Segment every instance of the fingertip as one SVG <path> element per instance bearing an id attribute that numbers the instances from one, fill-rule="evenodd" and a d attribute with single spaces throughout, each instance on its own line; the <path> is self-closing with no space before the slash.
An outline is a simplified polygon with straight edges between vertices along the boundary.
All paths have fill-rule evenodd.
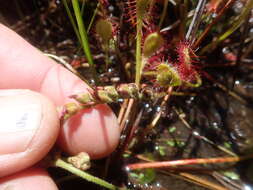
<path id="1" fill-rule="evenodd" d="M 20 172 L 14 175 L 10 176 L 0 179 L 0 189 L 3 190 L 19 190 L 21 189 L 26 190 L 30 189 L 43 190 L 56 190 L 58 189 L 56 185 L 45 170 L 40 168 L 30 168 L 28 169 Z"/>
<path id="2" fill-rule="evenodd" d="M 0 90 L 0 113 L 2 117 L 0 119 L 1 126 L 0 127 L 0 176 L 6 176 L 31 166 L 43 158 L 49 151 L 55 142 L 57 138 L 59 130 L 59 123 L 58 114 L 54 105 L 50 100 L 38 93 L 28 90 Z"/>
<path id="3" fill-rule="evenodd" d="M 2 73 L 0 80 L 0 88 L 16 88 L 29 89 L 40 92 L 50 98 L 58 106 L 62 106 L 70 101 L 69 96 L 79 92 L 83 92 L 87 91 L 87 85 L 76 76 L 70 72 L 42 54 L 14 32 L 0 24 L 0 36 L 4 36 L 0 41 L 7 46 L 0 48 L 0 54 L 1 62 L 0 66 Z M 109 154 L 114 150 L 118 143 L 119 139 L 119 130 L 115 115 L 113 113 L 107 106 L 103 105 L 104 106 L 98 106 L 94 109 L 85 110 L 72 118 L 64 125 L 64 131 L 61 132 L 60 143 L 62 148 L 73 155 L 79 151 L 86 151 L 90 153 L 92 158 L 99 158 Z M 81 120 L 81 125 L 75 126 L 71 123 L 77 123 L 78 120 Z M 66 126 L 71 125 L 72 128 L 78 129 L 76 130 L 70 129 Z M 71 134 L 67 134 L 67 130 L 71 132 Z M 14 47 L 15 51 L 9 51 L 13 49 Z M 79 116 L 82 119 L 78 119 Z M 105 113 L 108 115 L 103 115 Z"/>
<path id="4" fill-rule="evenodd" d="M 92 108 L 84 110 L 70 118 L 63 126 L 59 138 L 59 144 L 63 150 L 67 152 L 72 155 L 78 154 L 80 152 L 87 152 L 91 158 L 96 159 L 104 157 L 110 154 L 117 147 L 119 140 L 120 133 L 119 128 L 116 117 L 109 107 L 106 105 L 98 105 Z"/>

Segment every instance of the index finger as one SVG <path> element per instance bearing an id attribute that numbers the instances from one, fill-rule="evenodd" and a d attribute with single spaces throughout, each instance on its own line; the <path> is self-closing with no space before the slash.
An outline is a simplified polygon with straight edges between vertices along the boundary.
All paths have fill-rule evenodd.
<path id="1" fill-rule="evenodd" d="M 70 101 L 68 97 L 73 94 L 87 90 L 87 85 L 76 76 L 47 57 L 15 33 L 6 27 L 0 24 L 0 68 L 1 72 L 0 83 L 0 89 L 28 89 L 42 93 L 51 99 L 58 106 L 62 105 Z M 119 130 L 116 117 L 110 109 L 110 108 L 105 105 L 99 105 L 91 109 L 84 110 L 67 121 L 63 127 L 62 127 L 59 141 L 62 148 L 70 154 L 75 154 L 84 151 L 94 158 L 100 158 L 112 152 L 117 145 L 119 138 Z"/>

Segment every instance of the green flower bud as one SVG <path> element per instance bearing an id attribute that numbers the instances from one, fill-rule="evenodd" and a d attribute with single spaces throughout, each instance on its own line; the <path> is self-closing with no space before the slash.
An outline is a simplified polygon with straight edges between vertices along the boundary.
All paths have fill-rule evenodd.
<path id="1" fill-rule="evenodd" d="M 139 91 L 137 85 L 133 83 L 129 83 L 131 84 L 120 84 L 117 88 L 118 93 L 119 93 L 122 98 L 133 98 L 137 99 L 139 96 Z"/>
<path id="2" fill-rule="evenodd" d="M 97 94 L 101 102 L 105 103 L 109 103 L 116 102 L 118 100 L 119 96 L 114 86 L 107 86 L 102 89 L 99 89 L 97 92 Z"/>
<path id="3" fill-rule="evenodd" d="M 96 32 L 101 38 L 103 43 L 107 43 L 105 44 L 109 43 L 109 40 L 113 37 L 112 34 L 112 25 L 109 21 L 104 19 L 101 19 L 97 22 L 96 27 Z"/>
<path id="4" fill-rule="evenodd" d="M 73 115 L 79 111 L 79 107 L 76 103 L 72 102 L 68 103 L 65 105 L 66 112 L 69 113 L 67 114 Z"/>
<path id="5" fill-rule="evenodd" d="M 88 104 L 92 102 L 94 102 L 94 98 L 88 93 L 85 93 L 81 94 L 73 95 L 73 98 L 77 101 L 82 104 Z"/>
<path id="6" fill-rule="evenodd" d="M 144 42 L 143 53 L 145 57 L 148 57 L 155 53 L 163 44 L 164 42 L 163 38 L 158 32 L 154 32 L 154 33 L 149 34 L 146 38 Z"/>

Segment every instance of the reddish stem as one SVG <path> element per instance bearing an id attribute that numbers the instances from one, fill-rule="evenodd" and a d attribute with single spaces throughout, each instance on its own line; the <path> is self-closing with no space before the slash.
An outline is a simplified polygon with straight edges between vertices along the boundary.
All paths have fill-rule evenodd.
<path id="1" fill-rule="evenodd" d="M 246 159 L 253 158 L 253 155 L 249 155 L 251 156 L 237 157 L 225 157 L 207 158 L 188 159 L 178 160 L 169 161 L 155 162 L 144 163 L 128 164 L 126 168 L 130 170 L 142 169 L 149 168 L 162 168 L 179 166 L 184 165 L 193 165 L 202 164 L 219 163 L 238 162 Z"/>

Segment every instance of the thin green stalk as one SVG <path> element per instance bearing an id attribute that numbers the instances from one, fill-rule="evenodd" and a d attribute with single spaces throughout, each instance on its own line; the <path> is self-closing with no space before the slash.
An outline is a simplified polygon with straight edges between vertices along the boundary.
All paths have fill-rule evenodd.
<path id="1" fill-rule="evenodd" d="M 72 0 L 72 4 L 76 18 L 78 26 L 79 32 L 81 38 L 83 49 L 89 64 L 91 69 L 92 70 L 94 79 L 96 84 L 98 83 L 98 77 L 95 69 L 93 60 L 89 45 L 87 33 L 83 22 L 81 14 L 79 5 L 78 0 Z"/>
<path id="2" fill-rule="evenodd" d="M 142 53 L 141 49 L 142 35 L 142 31 L 143 21 L 147 15 L 148 11 L 151 10 L 154 2 L 154 0 L 137 0 L 136 3 L 136 15 L 137 19 L 136 32 L 137 32 L 136 37 L 136 67 L 135 72 L 136 70 L 135 78 L 135 82 L 137 86 L 140 86 L 141 76 L 144 65 L 142 62 Z"/>
<path id="3" fill-rule="evenodd" d="M 64 0 L 62 1 L 65 8 L 68 16 L 69 18 L 75 33 L 77 37 L 80 44 L 82 44 L 82 43 L 79 32 L 76 25 L 75 21 L 72 15 L 68 5 L 67 0 Z"/>
<path id="4" fill-rule="evenodd" d="M 89 34 L 92 24 L 93 24 L 98 11 L 99 5 L 100 7 L 100 3 L 98 2 L 95 10 L 92 17 L 88 27 L 87 32 Z"/>
<path id="5" fill-rule="evenodd" d="M 137 18 L 137 28 L 136 45 L 136 69 L 135 82 L 138 87 L 140 85 L 142 65 L 141 47 L 142 33 L 142 20 Z"/>
<path id="6" fill-rule="evenodd" d="M 87 2 L 85 1 L 82 2 L 81 11 L 81 15 L 83 16 L 85 4 Z"/>
<path id="7" fill-rule="evenodd" d="M 109 57 L 109 44 L 106 44 L 105 47 L 105 59 L 106 67 L 106 71 L 109 67 L 110 60 Z M 109 43 L 109 42 L 108 41 L 108 43 Z"/>
<path id="8" fill-rule="evenodd" d="M 97 177 L 91 175 L 86 172 L 83 171 L 76 168 L 70 164 L 66 162 L 61 159 L 57 159 L 54 163 L 54 166 L 59 167 L 68 171 L 75 175 L 80 177 L 90 182 L 94 183 L 111 190 L 115 190 L 120 189 L 115 186 Z"/>
<path id="9" fill-rule="evenodd" d="M 163 9 L 159 23 L 159 27 L 160 29 L 165 18 L 167 12 L 168 4 L 169 0 L 165 0 L 164 2 Z"/>

